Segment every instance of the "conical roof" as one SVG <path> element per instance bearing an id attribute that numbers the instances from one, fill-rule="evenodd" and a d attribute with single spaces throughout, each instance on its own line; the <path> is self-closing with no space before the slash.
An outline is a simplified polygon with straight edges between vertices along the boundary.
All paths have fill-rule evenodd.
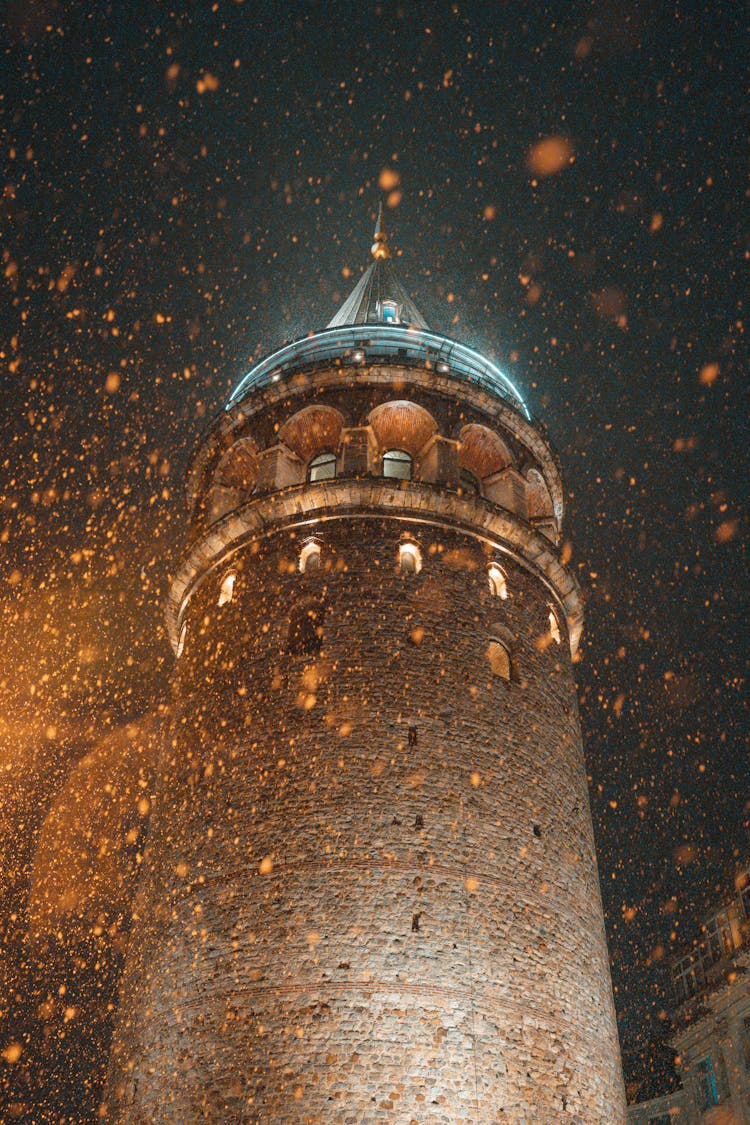
<path id="1" fill-rule="evenodd" d="M 361 324 L 397 324 L 428 329 L 428 325 L 395 275 L 383 223 L 381 203 L 376 224 L 371 252 L 374 260 L 362 276 L 349 296 L 326 327 L 330 328 Z"/>

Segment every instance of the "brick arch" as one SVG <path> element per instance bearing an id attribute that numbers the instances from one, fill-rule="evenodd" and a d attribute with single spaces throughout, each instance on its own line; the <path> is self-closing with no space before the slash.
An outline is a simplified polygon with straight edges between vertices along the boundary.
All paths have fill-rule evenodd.
<path id="1" fill-rule="evenodd" d="M 513 651 L 517 647 L 518 639 L 516 635 L 502 620 L 496 619 L 491 619 L 488 623 L 488 636 L 501 641 Z"/>
<path id="2" fill-rule="evenodd" d="M 549 491 L 542 475 L 537 469 L 530 468 L 525 474 L 527 501 L 529 518 L 553 518 L 553 505 Z"/>
<path id="3" fill-rule="evenodd" d="M 244 437 L 234 443 L 221 459 L 215 473 L 213 483 L 221 486 L 251 492 L 257 479 L 259 464 L 259 450 L 251 437 Z"/>
<path id="4" fill-rule="evenodd" d="M 437 431 L 437 423 L 431 414 L 422 406 L 407 400 L 394 400 L 382 404 L 371 411 L 368 418 L 381 453 L 385 451 L 399 449 L 407 452 L 415 458 Z"/>
<path id="5" fill-rule="evenodd" d="M 319 453 L 330 451 L 334 452 L 338 449 L 345 420 L 340 411 L 328 405 L 316 404 L 303 408 L 287 420 L 279 431 L 278 438 L 305 463 Z"/>
<path id="6" fill-rule="evenodd" d="M 506 444 L 496 432 L 480 424 L 472 423 L 463 427 L 459 435 L 459 465 L 473 474 L 480 480 L 502 470 L 512 463 L 512 456 Z"/>
<path id="7" fill-rule="evenodd" d="M 505 625 L 496 620 L 490 622 L 487 632 L 487 657 L 492 666 L 493 662 L 490 657 L 490 647 L 493 642 L 499 643 L 507 654 L 507 674 L 503 677 L 510 683 L 517 683 L 519 679 L 518 656 L 518 641 L 514 633 Z"/>

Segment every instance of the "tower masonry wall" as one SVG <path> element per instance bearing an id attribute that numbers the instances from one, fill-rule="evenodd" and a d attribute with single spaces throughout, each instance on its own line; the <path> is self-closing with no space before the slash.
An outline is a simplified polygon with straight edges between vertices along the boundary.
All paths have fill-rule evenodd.
<path id="1" fill-rule="evenodd" d="M 186 644 L 178 664 L 177 711 L 160 766 L 160 781 L 121 996 L 108 1099 L 111 1118 L 124 1124 L 221 1122 L 272 1125 L 490 1125 L 622 1125 L 625 1106 L 574 684 L 563 615 L 558 612 L 561 644 L 549 633 L 550 589 L 521 562 L 502 556 L 509 597 L 491 596 L 487 577 L 490 549 L 469 531 L 399 518 L 347 515 L 297 529 L 281 528 L 243 548 L 199 585 L 186 608 Z M 486 652 L 492 635 L 512 651 L 512 682 L 493 673 Z M 396 562 L 403 537 L 413 538 L 423 557 L 420 573 L 402 573 Z M 297 561 L 305 538 L 314 534 L 322 546 L 319 569 L 300 574 Z M 237 572 L 232 600 L 218 607 L 220 583 L 230 568 Z M 301 631 L 313 651 L 291 652 Z"/>

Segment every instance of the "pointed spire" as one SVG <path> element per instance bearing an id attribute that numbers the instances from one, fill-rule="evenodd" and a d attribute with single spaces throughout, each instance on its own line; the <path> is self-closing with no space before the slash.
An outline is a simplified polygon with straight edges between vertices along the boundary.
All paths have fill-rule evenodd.
<path id="1" fill-rule="evenodd" d="M 383 220 L 383 204 L 380 200 L 371 251 L 372 255 L 376 260 L 386 259 L 390 257 L 390 252 L 387 241 L 387 236 L 385 232 Z"/>
<path id="2" fill-rule="evenodd" d="M 372 261 L 345 302 L 328 324 L 329 328 L 358 324 L 397 324 L 427 329 L 427 324 L 395 275 L 383 219 L 383 206 L 380 202 L 371 249 Z"/>

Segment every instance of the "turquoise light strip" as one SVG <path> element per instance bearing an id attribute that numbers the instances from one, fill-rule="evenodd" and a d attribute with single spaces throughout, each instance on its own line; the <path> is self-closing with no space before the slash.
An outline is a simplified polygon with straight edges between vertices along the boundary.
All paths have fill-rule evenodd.
<path id="1" fill-rule="evenodd" d="M 353 365 L 382 358 L 412 360 L 431 363 L 435 367 L 444 362 L 450 372 L 466 378 L 507 399 L 520 408 L 527 419 L 532 417 L 518 388 L 495 364 L 464 344 L 425 330 L 393 325 L 372 324 L 331 328 L 286 345 L 258 362 L 241 380 L 229 399 L 226 409 L 230 409 L 251 390 L 278 381 L 287 371 L 327 360 L 342 359 Z M 362 361 L 355 358 L 356 352 L 363 352 Z"/>

